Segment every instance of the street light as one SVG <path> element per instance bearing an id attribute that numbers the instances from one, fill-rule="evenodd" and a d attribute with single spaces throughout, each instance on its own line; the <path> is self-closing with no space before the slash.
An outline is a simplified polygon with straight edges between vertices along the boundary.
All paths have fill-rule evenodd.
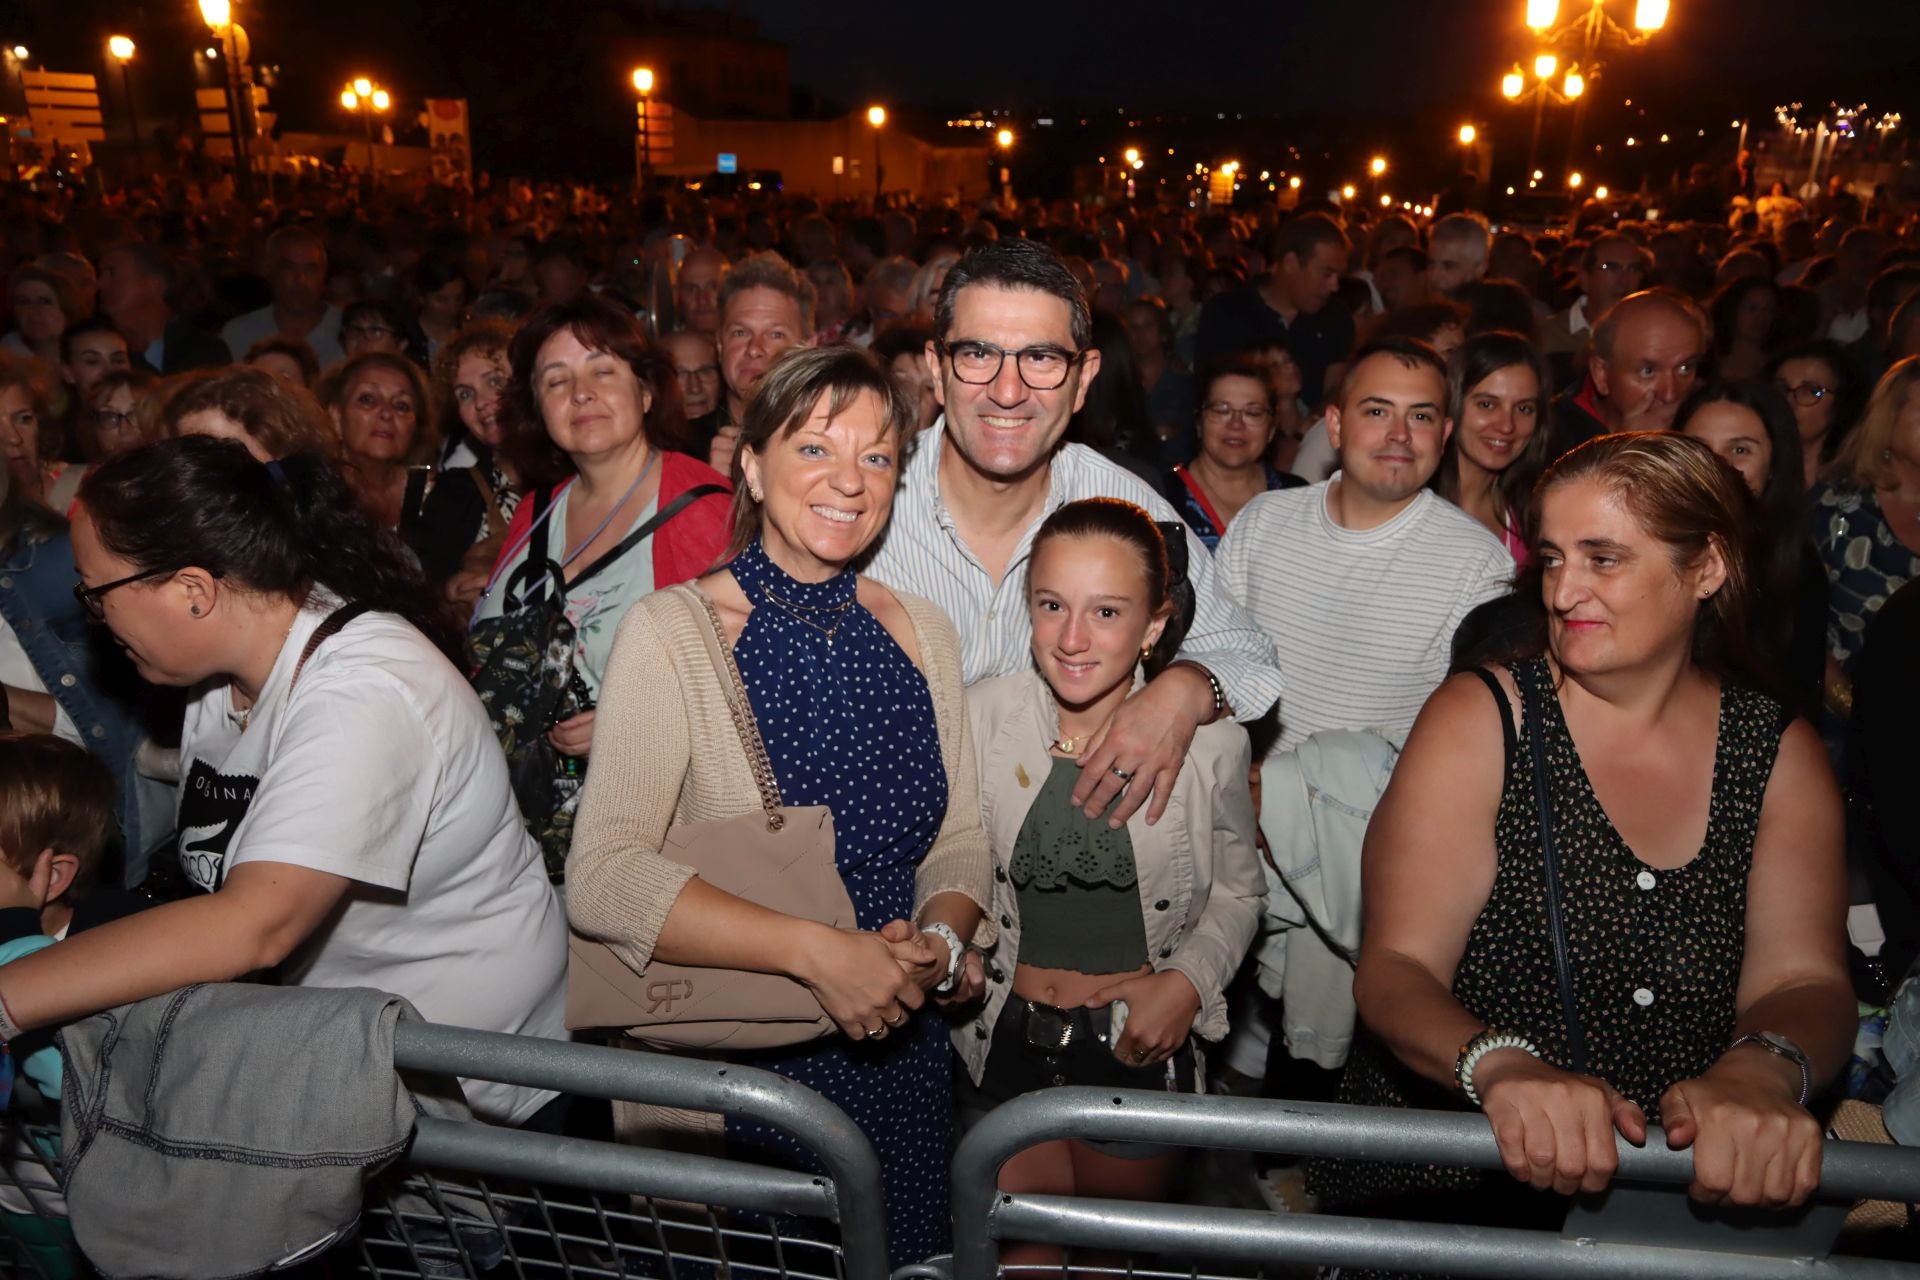
<path id="1" fill-rule="evenodd" d="M 640 150 L 639 179 L 640 195 L 643 200 L 650 187 L 650 97 L 655 85 L 654 73 L 650 67 L 640 66 L 631 72 L 631 82 L 640 100 L 637 104 L 640 134 Z"/>
<path id="2" fill-rule="evenodd" d="M 1352 200 L 1356 193 L 1356 188 L 1350 184 L 1342 186 L 1341 193 L 1343 200 Z"/>
<path id="3" fill-rule="evenodd" d="M 1587 0 L 1584 5 L 1576 3 L 1576 13 L 1559 23 L 1559 6 L 1546 0 L 1526 0 L 1526 21 L 1546 45 L 1560 47 L 1583 74 L 1577 82 L 1570 76 L 1564 97 L 1574 105 L 1568 136 L 1568 168 L 1572 166 L 1579 152 L 1585 105 L 1583 95 L 1586 80 L 1598 77 L 1603 69 L 1602 52 L 1609 47 L 1632 49 L 1644 46 L 1668 21 L 1672 0 L 1635 0 L 1631 28 L 1607 13 L 1608 0 Z"/>
<path id="4" fill-rule="evenodd" d="M 132 39 L 122 34 L 109 37 L 108 46 L 110 55 L 119 63 L 128 113 L 130 131 L 134 143 L 137 163 L 144 164 L 143 149 L 130 79 L 129 63 L 135 55 L 136 47 Z"/>
<path id="5" fill-rule="evenodd" d="M 362 76 L 354 79 L 341 93 L 340 100 L 343 107 L 350 111 L 357 111 L 362 117 L 367 147 L 367 181 L 371 190 L 377 165 L 374 148 L 373 117 L 374 113 L 387 111 L 391 105 L 391 97 L 385 89 L 377 86 L 369 78 Z"/>
<path id="6" fill-rule="evenodd" d="M 1014 133 L 1011 129 L 1001 128 L 996 135 L 996 144 L 1003 150 L 1008 150 L 1013 146 L 1015 139 Z"/>
<path id="7" fill-rule="evenodd" d="M 1536 32 L 1542 32 L 1552 27 L 1558 19 L 1558 0 L 1527 0 L 1525 21 L 1527 26 Z"/>
<path id="8" fill-rule="evenodd" d="M 1558 66 L 1558 58 L 1554 55 L 1547 52 L 1536 56 L 1533 65 L 1534 75 L 1541 80 L 1550 79 L 1554 74 Z"/>
<path id="9" fill-rule="evenodd" d="M 1471 124 L 1464 124 L 1459 128 L 1458 137 L 1461 146 L 1472 146 L 1477 139 L 1477 128 Z"/>
<path id="10" fill-rule="evenodd" d="M 1650 33 L 1662 29 L 1667 19 L 1670 7 L 1669 0 L 1638 0 L 1635 13 L 1634 25 L 1637 30 Z"/>
<path id="11" fill-rule="evenodd" d="M 880 131 L 887 121 L 887 110 L 878 104 L 868 107 L 867 120 L 873 130 L 874 148 L 874 170 L 875 178 L 874 201 L 876 212 L 880 204 L 883 188 L 883 174 Z"/>
<path id="12" fill-rule="evenodd" d="M 1580 98 L 1584 92 L 1585 86 L 1585 78 L 1576 69 L 1569 69 L 1564 80 L 1562 95 L 1570 101 Z"/>
<path id="13" fill-rule="evenodd" d="M 1302 179 L 1297 175 L 1289 177 L 1289 188 L 1292 190 L 1298 190 L 1302 185 Z"/>
<path id="14" fill-rule="evenodd" d="M 220 39 L 221 56 L 233 143 L 237 187 L 242 197 L 251 197 L 251 166 L 244 124 L 248 117 L 241 100 L 240 56 L 233 17 L 231 0 L 199 0 L 199 9 L 204 22 Z"/>
<path id="15" fill-rule="evenodd" d="M 1610 192 L 1608 187 L 1604 185 L 1598 185 L 1594 190 L 1594 198 L 1601 201 L 1608 199 Z"/>
<path id="16" fill-rule="evenodd" d="M 1525 81 L 1523 74 L 1516 69 L 1504 75 L 1501 82 L 1502 95 L 1510 100 L 1518 99 L 1524 91 Z"/>
<path id="17" fill-rule="evenodd" d="M 1583 185 L 1584 179 L 1583 175 L 1579 171 L 1575 171 L 1568 174 L 1567 183 L 1570 189 L 1577 190 Z"/>
<path id="18" fill-rule="evenodd" d="M 1131 167 L 1136 167 L 1141 159 L 1141 154 L 1138 148 L 1130 147 L 1125 149 L 1123 154 L 1125 162 Z"/>

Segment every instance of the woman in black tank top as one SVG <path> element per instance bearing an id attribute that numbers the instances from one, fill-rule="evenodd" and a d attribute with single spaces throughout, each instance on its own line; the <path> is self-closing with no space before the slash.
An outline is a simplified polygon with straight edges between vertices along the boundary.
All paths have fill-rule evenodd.
<path id="1" fill-rule="evenodd" d="M 1367 1032 L 1349 1064 L 1342 1100 L 1378 1105 L 1481 1108 L 1490 1116 L 1512 1181 L 1455 1169 L 1321 1161 L 1308 1179 L 1328 1210 L 1399 1213 L 1419 1198 L 1413 1216 L 1502 1223 L 1555 1219 L 1571 1192 L 1601 1188 L 1615 1170 L 1615 1131 L 1638 1143 L 1660 1122 L 1671 1145 L 1695 1148 L 1695 1198 L 1749 1205 L 1800 1204 L 1818 1183 L 1821 1130 L 1804 1103 L 1846 1061 L 1854 1008 L 1844 969 L 1844 891 L 1839 800 L 1814 731 L 1744 684 L 1751 576 L 1744 549 L 1749 497 L 1737 476 L 1698 442 L 1663 432 L 1604 437 L 1566 455 L 1535 494 L 1533 559 L 1519 590 L 1544 608 L 1536 638 L 1515 661 L 1450 679 L 1424 708 L 1368 834 L 1365 856 L 1366 931 L 1354 991 Z"/>

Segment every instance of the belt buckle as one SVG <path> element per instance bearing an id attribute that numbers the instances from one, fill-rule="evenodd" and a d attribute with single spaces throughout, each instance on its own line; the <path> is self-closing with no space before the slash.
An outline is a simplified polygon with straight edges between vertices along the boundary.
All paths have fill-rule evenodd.
<path id="1" fill-rule="evenodd" d="M 1028 1008 L 1025 1026 L 1025 1039 L 1028 1047 L 1048 1053 L 1059 1053 L 1068 1047 L 1073 1037 L 1073 1025 L 1070 1011 L 1032 1001 L 1027 1001 Z"/>

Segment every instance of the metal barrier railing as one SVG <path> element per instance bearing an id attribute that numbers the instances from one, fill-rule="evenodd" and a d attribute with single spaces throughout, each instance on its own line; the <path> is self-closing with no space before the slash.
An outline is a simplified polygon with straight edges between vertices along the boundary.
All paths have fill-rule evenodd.
<path id="1" fill-rule="evenodd" d="M 1180 1274 L 1197 1274 L 1200 1261 L 1270 1268 L 1303 1264 L 1464 1276 L 1569 1276 L 1648 1280 L 1757 1280 L 1832 1276 L 1844 1280 L 1920 1280 L 1920 1265 L 1870 1259 L 1797 1256 L 1755 1248 L 1750 1233 L 1704 1220 L 1686 1232 L 1684 1247 L 1586 1235 L 1566 1237 L 1536 1231 L 1000 1192 L 996 1187 L 1002 1164 L 1025 1149 L 1055 1139 L 1105 1140 L 1380 1161 L 1405 1161 L 1494 1170 L 1503 1168 L 1488 1121 L 1475 1115 L 1084 1088 L 1056 1088 L 1023 1096 L 990 1112 L 962 1139 L 954 1163 L 955 1280 L 992 1280 L 999 1272 L 999 1241 L 1014 1240 L 1177 1260 Z M 1920 1200 L 1920 1149 L 1829 1141 L 1824 1152 L 1821 1200 Z M 1656 1128 L 1641 1149 L 1622 1142 L 1617 1183 L 1687 1184 L 1692 1178 L 1691 1152 L 1668 1150 Z M 1119 1275 L 1152 1274 L 1129 1263 Z"/>
<path id="2" fill-rule="evenodd" d="M 807 1146 L 828 1173 L 823 1177 L 703 1155 L 524 1132 L 481 1124 L 422 1118 L 407 1159 L 408 1178 L 367 1216 L 359 1241 L 361 1266 L 375 1276 L 610 1277 L 639 1274 L 885 1280 L 887 1261 L 880 1168 L 869 1143 L 849 1117 L 812 1091 L 772 1072 L 715 1062 L 404 1021 L 396 1028 L 395 1061 L 398 1068 L 548 1089 L 589 1097 L 751 1118 L 778 1128 Z M 794 1236 L 782 1229 L 781 1218 L 814 1219 L 837 1228 L 838 1241 Z"/>

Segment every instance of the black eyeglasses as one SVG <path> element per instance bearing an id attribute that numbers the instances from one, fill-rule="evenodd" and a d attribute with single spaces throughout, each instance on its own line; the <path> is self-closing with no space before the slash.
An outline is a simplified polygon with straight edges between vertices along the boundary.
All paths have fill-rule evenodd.
<path id="1" fill-rule="evenodd" d="M 101 600 L 106 594 L 122 586 L 176 572 L 172 569 L 154 569 L 134 574 L 90 589 L 80 582 L 74 583 L 73 594 L 94 622 L 104 622 L 104 606 Z"/>
<path id="2" fill-rule="evenodd" d="M 1812 383 L 1790 384 L 1782 380 L 1776 382 L 1776 386 L 1785 397 L 1798 407 L 1811 407 L 1832 393 L 1832 389 Z"/>
<path id="3" fill-rule="evenodd" d="M 1071 369 L 1085 354 L 1053 346 L 1036 346 L 1013 351 L 976 340 L 940 344 L 956 375 L 961 382 L 977 385 L 989 384 L 997 379 L 1009 354 L 1015 358 L 1017 372 L 1022 382 L 1031 390 L 1054 390 L 1063 385 Z"/>

